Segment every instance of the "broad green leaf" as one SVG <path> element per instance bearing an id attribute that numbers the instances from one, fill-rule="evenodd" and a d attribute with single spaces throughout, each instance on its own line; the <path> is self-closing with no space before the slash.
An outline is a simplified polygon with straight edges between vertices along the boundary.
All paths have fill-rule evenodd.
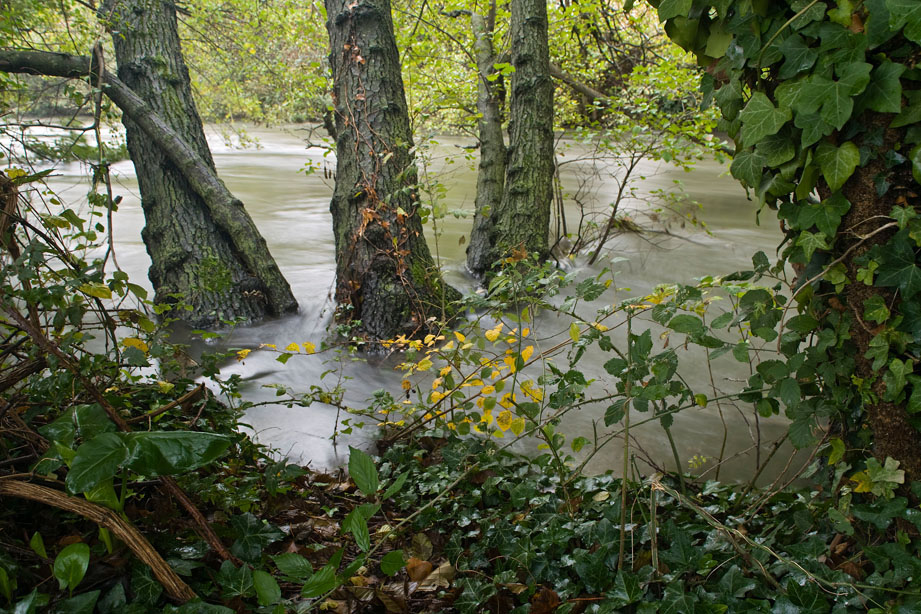
<path id="1" fill-rule="evenodd" d="M 371 457 L 366 453 L 356 448 L 350 446 L 350 453 L 348 466 L 349 474 L 354 481 L 361 492 L 368 496 L 372 495 L 377 492 L 379 485 L 379 479 L 377 469 Z"/>
<path id="2" fill-rule="evenodd" d="M 748 186 L 753 188 L 758 186 L 761 182 L 763 171 L 766 164 L 766 160 L 764 156 L 754 151 L 744 151 L 735 155 L 730 168 L 731 175 L 743 182 Z"/>
<path id="3" fill-rule="evenodd" d="M 351 510 L 342 523 L 342 532 L 352 534 L 358 546 L 363 552 L 367 552 L 370 548 L 370 538 L 368 526 L 368 521 L 371 516 L 376 513 L 380 506 L 375 504 L 365 504 Z"/>
<path id="4" fill-rule="evenodd" d="M 381 571 L 388 576 L 393 576 L 405 566 L 405 563 L 402 550 L 394 550 L 383 556 L 381 563 Z"/>
<path id="5" fill-rule="evenodd" d="M 286 576 L 298 580 L 303 580 L 309 577 L 313 572 L 313 568 L 310 562 L 298 553 L 284 553 L 272 557 L 275 564 L 279 571 Z"/>
<path id="6" fill-rule="evenodd" d="M 53 566 L 53 574 L 58 581 L 61 589 L 68 589 L 72 592 L 80 583 L 84 577 L 89 565 L 90 557 L 90 549 L 87 544 L 80 542 L 65 547 L 56 557 Z"/>
<path id="7" fill-rule="evenodd" d="M 263 606 L 268 606 L 277 603 L 281 598 L 281 589 L 276 580 L 269 573 L 258 569 L 253 571 L 253 582 L 259 604 Z"/>
<path id="8" fill-rule="evenodd" d="M 921 4 L 915 0 L 886 0 L 886 5 L 890 13 L 890 27 L 896 31 L 904 26 L 904 35 L 916 44 L 921 44 Z"/>
<path id="9" fill-rule="evenodd" d="M 327 564 L 309 578 L 302 588 L 301 592 L 301 596 L 307 598 L 318 597 L 331 590 L 339 584 L 336 575 L 336 566 Z"/>
<path id="10" fill-rule="evenodd" d="M 704 325 L 700 318 L 694 315 L 686 314 L 680 314 L 673 317 L 668 323 L 668 327 L 680 333 L 691 334 L 702 334 L 705 330 Z"/>
<path id="11" fill-rule="evenodd" d="M 787 130 L 784 130 L 777 134 L 767 137 L 757 144 L 756 151 L 764 157 L 766 165 L 770 167 L 777 167 L 794 158 L 796 151 L 795 141 L 791 140 Z"/>
<path id="12" fill-rule="evenodd" d="M 858 148 L 854 143 L 848 141 L 837 147 L 825 141 L 816 148 L 816 160 L 828 185 L 832 192 L 838 191 L 853 173 L 860 161 L 860 156 Z"/>
<path id="13" fill-rule="evenodd" d="M 210 463 L 224 454 L 233 441 L 229 436 L 210 433 L 186 431 L 154 431 L 130 433 L 124 436 L 133 455 L 127 465 L 133 471 L 148 476 L 173 475 L 195 470 Z"/>
<path id="14" fill-rule="evenodd" d="M 84 443 L 77 449 L 65 482 L 69 492 L 78 493 L 89 490 L 104 480 L 112 479 L 116 474 L 120 466 L 128 461 L 131 455 L 130 449 L 124 441 L 122 434 L 116 433 L 103 433 Z"/>
<path id="15" fill-rule="evenodd" d="M 896 63 L 886 60 L 873 70 L 870 81 L 864 95 L 864 100 L 867 107 L 873 110 L 883 113 L 897 113 L 901 111 L 902 93 L 900 78 L 906 67 L 900 63 Z"/>
<path id="16" fill-rule="evenodd" d="M 824 121 L 818 113 L 797 113 L 794 120 L 794 125 L 798 128 L 802 130 L 800 147 L 805 148 L 812 146 L 824 137 L 832 133 L 835 128 Z"/>
<path id="17" fill-rule="evenodd" d="M 662 0 L 658 7 L 658 13 L 659 21 L 663 22 L 678 16 L 685 17 L 689 15 L 692 5 L 692 0 Z"/>
<path id="18" fill-rule="evenodd" d="M 842 194 L 838 193 L 818 204 L 812 204 L 801 206 L 797 220 L 798 227 L 802 229 L 808 229 L 814 225 L 827 237 L 835 236 L 838 227 L 843 216 L 850 208 L 850 203 Z"/>
<path id="19" fill-rule="evenodd" d="M 104 432 L 111 432 L 116 430 L 116 426 L 111 420 L 105 410 L 98 404 L 93 404 L 89 405 L 78 405 L 73 408 L 73 420 L 76 434 L 85 441 L 90 439 Z"/>
<path id="20" fill-rule="evenodd" d="M 54 609 L 54 614 L 92 614 L 100 595 L 101 591 L 96 590 L 83 593 L 56 603 Z"/>
<path id="21" fill-rule="evenodd" d="M 829 440 L 830 445 L 828 463 L 831 466 L 835 465 L 842 460 L 846 451 L 846 447 L 843 441 L 839 437 L 834 437 Z"/>
<path id="22" fill-rule="evenodd" d="M 763 92 L 755 92 L 740 114 L 742 122 L 742 139 L 747 146 L 753 146 L 765 137 L 777 133 L 784 124 L 792 118 L 792 111 L 788 108 L 777 108 Z"/>
<path id="23" fill-rule="evenodd" d="M 704 52 L 708 57 L 715 58 L 720 58 L 724 56 L 732 40 L 732 34 L 726 30 L 723 21 L 719 21 L 711 25 L 707 39 L 706 47 Z"/>
<path id="24" fill-rule="evenodd" d="M 910 152 L 909 156 L 912 166 L 912 174 L 915 181 L 921 184 L 921 145 L 917 145 Z"/>

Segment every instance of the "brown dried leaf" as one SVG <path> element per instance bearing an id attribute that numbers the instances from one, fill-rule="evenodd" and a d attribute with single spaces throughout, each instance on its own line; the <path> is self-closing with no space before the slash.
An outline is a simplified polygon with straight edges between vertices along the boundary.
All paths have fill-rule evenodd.
<path id="1" fill-rule="evenodd" d="M 531 614 L 550 614 L 558 608 L 561 602 L 556 592 L 547 587 L 543 587 L 531 598 Z"/>
<path id="2" fill-rule="evenodd" d="M 406 564 L 406 570 L 410 580 L 419 582 L 427 578 L 432 572 L 434 568 L 433 563 L 414 557 L 410 557 Z"/>

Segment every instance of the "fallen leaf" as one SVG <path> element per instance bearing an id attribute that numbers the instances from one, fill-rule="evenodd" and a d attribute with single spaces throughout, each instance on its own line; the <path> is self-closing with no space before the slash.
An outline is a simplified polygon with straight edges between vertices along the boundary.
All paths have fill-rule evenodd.
<path id="1" fill-rule="evenodd" d="M 550 614 L 556 610 L 561 603 L 559 597 L 556 592 L 551 589 L 543 586 L 531 599 L 531 614 Z"/>
<path id="2" fill-rule="evenodd" d="M 427 578 L 432 572 L 434 568 L 433 563 L 414 557 L 410 557 L 406 563 L 406 570 L 410 580 L 419 582 Z"/>

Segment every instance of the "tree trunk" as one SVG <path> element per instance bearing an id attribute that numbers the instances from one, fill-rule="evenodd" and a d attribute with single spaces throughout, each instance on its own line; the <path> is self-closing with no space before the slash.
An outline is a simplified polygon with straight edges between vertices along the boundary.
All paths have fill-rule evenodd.
<path id="1" fill-rule="evenodd" d="M 126 112 L 123 117 L 129 150 L 138 178 L 146 224 L 142 235 L 152 262 L 149 274 L 158 302 L 172 302 L 176 293 L 193 311 L 175 314 L 195 326 L 213 326 L 224 320 L 258 321 L 268 314 L 295 312 L 297 303 L 241 203 L 234 198 L 217 216 L 181 168 L 163 148 L 151 140 L 139 121 Z M 158 0 L 115 0 L 101 9 L 113 38 L 119 78 L 150 107 L 187 145 L 213 175 L 215 168 L 192 96 L 188 72 L 181 54 L 174 5 Z"/>
<path id="2" fill-rule="evenodd" d="M 467 269 L 479 278 L 492 263 L 489 234 L 494 222 L 493 212 L 497 210 L 501 201 L 505 178 L 507 152 L 502 131 L 501 100 L 497 94 L 494 82 L 488 78 L 494 72 L 495 56 L 492 43 L 494 23 L 494 13 L 490 13 L 490 20 L 474 12 L 471 18 L 477 67 L 478 93 L 477 102 L 480 158 L 478 170 L 474 220 L 467 252 Z"/>
<path id="3" fill-rule="evenodd" d="M 877 331 L 873 323 L 863 320 L 864 302 L 874 296 L 880 296 L 893 315 L 903 313 L 903 300 L 894 290 L 866 284 L 856 280 L 861 265 L 860 258 L 875 246 L 884 246 L 892 239 L 896 229 L 873 233 L 879 228 L 892 222 L 893 207 L 900 204 L 918 207 L 918 200 L 910 186 L 915 185 L 907 165 L 898 166 L 899 175 L 887 169 L 884 152 L 893 151 L 904 138 L 904 132 L 890 129 L 885 132 L 883 144 L 875 146 L 876 154 L 867 165 L 857 168 L 841 190 L 852 206 L 842 220 L 838 229 L 847 229 L 847 233 L 839 232 L 834 256 L 843 255 L 850 282 L 843 291 L 842 302 L 851 315 L 850 334 L 854 346 L 855 376 L 869 383 L 872 394 L 863 403 L 866 420 L 873 432 L 874 454 L 882 463 L 887 456 L 898 460 L 909 481 L 921 480 L 921 433 L 912 423 L 907 410 L 907 402 L 886 401 L 885 367 L 875 372 L 867 355 Z M 881 134 L 889 122 L 889 117 L 868 112 L 863 125 L 875 127 Z M 877 177 L 888 177 L 893 186 L 882 197 L 877 192 Z M 830 196 L 830 191 L 825 188 L 822 197 Z M 863 143 L 866 148 L 873 148 L 873 143 Z M 911 362 L 911 355 L 902 357 Z"/>
<path id="4" fill-rule="evenodd" d="M 334 83 L 333 97 L 336 111 L 337 155 L 336 185 L 330 207 L 333 219 L 337 268 L 336 297 L 339 321 L 358 323 L 359 332 L 373 340 L 390 339 L 400 334 L 417 335 L 431 330 L 434 319 L 445 320 L 450 314 L 450 302 L 460 295 L 444 283 L 424 239 L 417 192 L 417 173 L 411 150 L 413 145 L 390 10 L 389 0 L 326 0 L 331 49 L 330 62 Z"/>
<path id="5" fill-rule="evenodd" d="M 542 261 L 549 256 L 548 235 L 552 200 L 553 164 L 553 84 L 550 74 L 546 0 L 511 0 L 511 58 L 515 71 L 511 76 L 511 89 L 509 123 L 509 148 L 503 197 L 493 216 L 494 223 L 490 233 L 491 253 L 490 263 L 495 263 L 512 253 L 535 253 Z"/>

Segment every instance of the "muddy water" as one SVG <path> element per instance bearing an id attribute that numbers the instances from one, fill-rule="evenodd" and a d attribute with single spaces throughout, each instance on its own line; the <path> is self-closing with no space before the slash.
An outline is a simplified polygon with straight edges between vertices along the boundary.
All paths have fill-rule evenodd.
<path id="1" fill-rule="evenodd" d="M 261 344 L 320 343 L 331 320 L 334 256 L 329 207 L 334 161 L 322 148 L 306 146 L 307 130 L 293 127 L 284 129 L 249 128 L 247 134 L 258 139 L 259 147 L 240 148 L 213 130 L 210 139 L 220 174 L 231 190 L 243 200 L 300 301 L 300 312 L 295 316 L 235 330 L 218 343 L 223 347 L 256 348 Z M 722 165 L 706 161 L 690 173 L 650 164 L 641 167 L 643 194 L 681 182 L 688 195 L 704 206 L 698 214 L 709 230 L 672 221 L 668 233 L 619 235 L 609 242 L 604 256 L 590 268 L 582 256 L 563 264 L 581 276 L 594 275 L 606 266 L 617 271 L 617 296 L 604 296 L 594 305 L 647 292 L 661 282 L 687 282 L 706 274 L 720 274 L 749 267 L 751 255 L 759 248 L 772 256 L 780 238 L 776 225 L 756 226 L 754 205 Z M 786 427 L 780 419 L 757 421 L 751 408 L 712 404 L 679 414 L 672 429 L 682 468 L 711 469 L 720 453 L 729 460 L 721 470 L 720 479 L 746 480 Z M 239 374 L 244 380 L 243 392 L 248 400 L 269 403 L 276 399 L 273 383 L 304 391 L 313 385 L 330 388 L 340 383 L 346 390 L 347 404 L 364 407 L 375 390 L 385 389 L 398 396 L 400 380 L 389 363 L 374 365 L 333 355 L 296 356 L 283 366 L 270 353 L 254 351 L 241 363 L 226 364 L 224 375 Z M 323 467 L 341 463 L 351 445 L 368 445 L 375 433 L 370 428 L 330 441 L 338 416 L 334 408 L 317 404 L 307 409 L 268 403 L 247 411 L 246 420 L 260 440 L 296 460 Z M 473 208 L 476 171 L 465 148 L 469 140 L 446 138 L 435 144 L 424 141 L 425 176 L 445 186 L 437 206 L 449 212 Z M 581 213 L 573 198 L 603 211 L 617 194 L 616 165 L 609 162 L 599 166 L 580 159 L 586 150 L 572 147 L 563 149 L 561 179 L 566 200 L 566 221 L 570 232 L 577 227 Z M 136 182 L 130 161 L 114 165 L 115 193 L 124 197 L 114 221 L 118 262 L 136 280 L 146 282 L 147 256 L 140 238 L 142 219 Z M 463 268 L 464 242 L 472 221 L 449 213 L 426 231 L 450 283 L 466 292 L 475 289 Z M 673 452 L 659 424 L 651 423 L 632 431 L 641 469 L 648 469 L 642 458 L 673 469 Z M 584 407 L 567 415 L 561 428 L 569 437 L 590 436 L 605 412 L 604 405 Z M 84 195 L 83 170 L 76 164 L 61 167 L 52 184 L 66 202 L 78 202 Z M 736 390 L 748 373 L 730 358 L 714 364 L 713 383 L 719 390 Z M 711 375 L 700 355 L 691 355 L 682 368 L 683 376 L 711 397 Z M 623 453 L 621 439 L 604 447 L 587 465 L 591 471 L 619 470 Z M 597 381 L 592 390 L 599 393 L 614 386 L 601 366 L 609 355 L 587 355 L 579 365 Z M 549 316 L 533 327 L 549 343 L 570 324 Z M 780 450 L 764 475 L 778 474 L 790 458 L 790 450 Z M 642 222 L 649 208 L 633 200 L 623 210 Z"/>

